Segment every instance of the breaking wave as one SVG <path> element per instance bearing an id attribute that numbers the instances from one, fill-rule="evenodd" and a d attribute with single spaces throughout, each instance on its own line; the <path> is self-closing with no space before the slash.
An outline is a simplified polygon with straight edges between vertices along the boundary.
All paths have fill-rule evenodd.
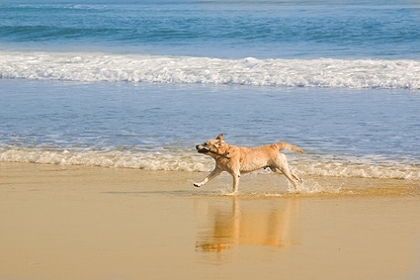
<path id="1" fill-rule="evenodd" d="M 351 59 L 257 59 L 252 57 L 240 59 L 225 59 L 201 57 L 136 55 L 124 55 L 100 53 L 18 52 L 0 52 L 2 59 L 0 63 L 0 79 L 11 79 L 50 80 L 86 82 L 134 82 L 193 84 L 220 84 L 262 86 L 291 87 L 359 88 L 403 89 L 420 90 L 420 61 L 414 60 Z"/>
<path id="2" fill-rule="evenodd" d="M 179 150 L 166 152 L 156 151 L 137 152 L 111 151 L 104 152 L 91 150 L 81 151 L 29 149 L 0 149 L 0 162 L 14 162 L 70 165 L 93 166 L 119 168 L 129 168 L 149 170 L 181 171 L 198 172 L 206 172 L 212 170 L 214 164 L 212 159 L 190 151 Z M 368 160 L 360 160 L 348 159 L 332 160 L 328 157 L 322 158 L 309 158 L 307 154 L 305 159 L 296 159 L 292 157 L 289 161 L 292 169 L 300 176 L 319 176 L 369 178 L 394 179 L 420 180 L 420 165 L 394 162 L 382 163 L 369 162 Z M 263 170 L 258 172 L 262 173 L 269 172 Z"/>

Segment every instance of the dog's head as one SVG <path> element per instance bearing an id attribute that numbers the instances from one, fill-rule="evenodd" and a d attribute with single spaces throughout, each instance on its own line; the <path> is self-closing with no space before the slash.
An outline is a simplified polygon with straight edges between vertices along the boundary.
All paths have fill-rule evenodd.
<path id="1" fill-rule="evenodd" d="M 229 158 L 227 150 L 228 146 L 223 140 L 223 134 L 219 134 L 215 139 L 210 139 L 204 143 L 202 144 L 196 145 L 196 148 L 199 153 L 207 154 L 215 158 L 218 157 L 224 157 Z"/>

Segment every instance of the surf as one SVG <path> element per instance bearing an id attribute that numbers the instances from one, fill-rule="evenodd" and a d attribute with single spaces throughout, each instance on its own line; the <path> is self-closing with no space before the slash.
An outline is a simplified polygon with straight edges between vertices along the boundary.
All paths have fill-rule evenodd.
<path id="1" fill-rule="evenodd" d="M 333 59 L 329 58 L 311 59 L 259 59 L 251 57 L 239 59 L 226 59 L 207 57 L 155 55 L 116 54 L 108 53 L 36 52 L 10 52 L 0 51 L 1 60 L 0 65 L 0 79 L 7 79 L 49 80 L 83 82 L 111 82 L 182 84 L 236 85 L 280 87 L 300 87 L 372 89 L 397 89 L 420 90 L 420 61 L 414 60 L 358 59 Z"/>
<path id="2" fill-rule="evenodd" d="M 19 148 L 0 148 L 0 162 L 12 162 L 31 163 L 50 164 L 66 166 L 93 166 L 111 168 L 121 168 L 138 169 L 154 171 L 172 171 L 205 172 L 212 170 L 213 166 L 213 161 L 191 151 L 179 149 L 161 151 L 157 150 L 129 151 L 120 151 L 116 149 L 101 150 L 85 149 L 80 151 L 65 149 Z M 382 179 L 420 180 L 420 168 L 419 164 L 390 161 L 386 163 L 370 161 L 361 159 L 357 161 L 352 157 L 335 160 L 327 156 L 323 157 L 306 155 L 304 159 L 291 158 L 289 162 L 291 169 L 299 176 L 305 178 L 305 176 L 351 178 Z M 267 175 L 273 173 L 262 169 L 251 174 Z"/>

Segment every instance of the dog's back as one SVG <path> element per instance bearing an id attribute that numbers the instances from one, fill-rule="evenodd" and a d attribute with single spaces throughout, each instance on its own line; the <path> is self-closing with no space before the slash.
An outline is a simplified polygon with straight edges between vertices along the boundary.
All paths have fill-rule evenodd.
<path id="1" fill-rule="evenodd" d="M 239 160 L 240 170 L 242 172 L 249 172 L 266 167 L 268 167 L 278 162 L 278 160 L 284 156 L 278 150 L 291 150 L 296 152 L 303 153 L 303 150 L 296 146 L 285 142 L 280 142 L 278 143 L 255 147 L 230 146 L 228 151 L 231 158 Z"/>

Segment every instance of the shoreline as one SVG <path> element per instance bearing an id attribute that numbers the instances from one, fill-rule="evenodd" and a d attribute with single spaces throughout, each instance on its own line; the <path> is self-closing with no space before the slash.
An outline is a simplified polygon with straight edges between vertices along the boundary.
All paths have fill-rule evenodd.
<path id="1" fill-rule="evenodd" d="M 320 186 L 330 186 L 329 192 L 297 194 L 289 193 L 286 181 L 281 177 L 263 174 L 249 175 L 241 180 L 240 193 L 236 196 L 228 195 L 232 178 L 225 175 L 198 189 L 192 186 L 192 181 L 205 176 L 205 172 L 147 171 L 136 169 L 49 165 L 25 163 L 0 163 L 0 230 L 0 279 L 129 279 L 151 278 L 160 279 L 184 279 L 192 276 L 210 279 L 226 278 L 237 279 L 262 277 L 268 279 L 323 279 L 330 278 L 351 279 L 417 279 L 420 275 L 420 195 L 418 182 L 403 180 L 382 180 L 355 178 L 305 178 L 310 184 L 315 182 Z"/>
<path id="2" fill-rule="evenodd" d="M 150 184 L 152 180 L 172 183 L 175 178 L 175 185 L 190 195 L 211 195 L 231 195 L 231 176 L 225 172 L 204 186 L 198 188 L 193 186 L 193 182 L 203 179 L 211 171 L 184 171 L 162 170 L 149 170 L 125 167 L 114 167 L 83 165 L 71 165 L 36 163 L 8 162 L 0 162 L 0 179 L 0 183 L 11 184 L 26 182 L 27 177 L 22 170 L 33 172 L 39 172 L 42 177 L 48 176 L 53 178 L 61 173 L 68 179 L 75 180 L 67 183 L 78 183 L 77 177 L 86 176 L 107 176 L 107 185 L 121 185 L 125 187 L 136 187 L 136 182 L 142 182 L 147 178 L 146 182 Z M 310 197 L 325 196 L 391 196 L 420 195 L 420 180 L 390 178 L 346 177 L 310 175 L 303 176 L 301 184 L 302 192 L 296 193 L 283 175 L 278 175 L 272 172 L 264 173 L 254 172 L 241 177 L 238 196 L 267 195 Z M 134 177 L 129 180 L 113 180 L 125 175 Z M 170 175 L 170 180 L 163 178 Z M 71 178 L 73 172 L 76 176 Z M 145 187 L 144 183 L 140 189 Z"/>

